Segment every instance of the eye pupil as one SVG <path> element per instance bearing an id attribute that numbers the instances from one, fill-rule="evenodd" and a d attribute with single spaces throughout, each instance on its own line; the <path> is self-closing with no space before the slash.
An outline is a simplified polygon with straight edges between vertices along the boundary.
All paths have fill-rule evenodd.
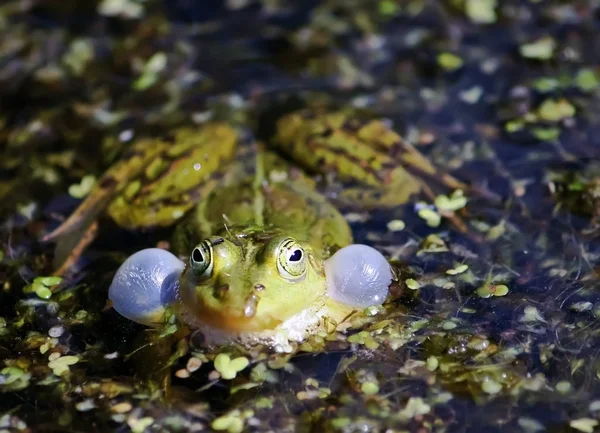
<path id="1" fill-rule="evenodd" d="M 192 257 L 193 261 L 198 262 L 204 262 L 204 257 L 200 250 L 197 248 L 193 250 Z"/>
<path id="2" fill-rule="evenodd" d="M 302 258 L 302 252 L 300 249 L 296 249 L 289 258 L 289 261 L 292 262 L 297 262 L 301 260 Z"/>

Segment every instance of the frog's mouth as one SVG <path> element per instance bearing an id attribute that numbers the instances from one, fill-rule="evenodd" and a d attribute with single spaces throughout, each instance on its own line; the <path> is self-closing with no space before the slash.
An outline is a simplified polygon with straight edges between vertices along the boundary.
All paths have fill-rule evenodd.
<path id="1" fill-rule="evenodd" d="M 237 302 L 224 303 L 223 298 L 219 299 L 218 290 L 216 296 L 206 293 L 199 296 L 190 296 L 189 292 L 182 292 L 179 298 L 180 310 L 186 322 L 198 327 L 208 327 L 230 333 L 252 333 L 277 330 L 283 327 L 293 317 L 302 315 L 304 322 L 311 316 L 316 316 L 318 311 L 325 305 L 325 296 L 321 297 L 312 302 L 310 306 L 294 314 L 289 315 L 278 306 L 271 309 L 267 306 L 261 306 L 260 293 L 257 293 L 255 286 L 254 290 L 249 290 L 247 296 Z"/>
<path id="2" fill-rule="evenodd" d="M 251 329 L 243 326 L 223 327 L 221 320 L 216 325 L 202 319 L 188 309 L 181 311 L 187 324 L 202 335 L 201 346 L 212 346 L 235 342 L 250 346 L 258 344 L 266 344 L 274 348 L 275 352 L 288 352 L 293 349 L 289 342 L 300 342 L 322 325 L 323 318 L 327 313 L 326 302 L 320 302 L 288 318 L 273 328 Z"/>
<path id="3" fill-rule="evenodd" d="M 187 313 L 193 316 L 196 321 L 208 326 L 231 332 L 240 332 L 249 331 L 254 332 L 268 330 L 277 328 L 283 321 L 270 315 L 262 314 L 258 317 L 255 315 L 247 315 L 246 312 L 252 308 L 245 305 L 237 308 L 230 306 L 225 308 L 215 309 L 198 302 L 195 306 L 183 306 Z"/>

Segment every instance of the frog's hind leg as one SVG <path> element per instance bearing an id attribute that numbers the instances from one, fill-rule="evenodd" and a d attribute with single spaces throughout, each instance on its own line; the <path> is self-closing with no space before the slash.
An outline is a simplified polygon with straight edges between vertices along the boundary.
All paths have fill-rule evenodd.
<path id="1" fill-rule="evenodd" d="M 144 140 L 137 143 L 130 153 L 107 170 L 96 184 L 90 193 L 70 216 L 55 229 L 41 238 L 41 241 L 46 242 L 55 240 L 74 231 L 79 227 L 91 224 L 106 206 L 125 185 L 129 181 L 139 175 L 145 168 L 159 153 L 164 151 L 164 146 L 152 146 Z"/>
<path id="2" fill-rule="evenodd" d="M 75 264 L 83 252 L 95 238 L 98 230 L 97 217 L 119 191 L 119 187 L 135 177 L 144 169 L 145 165 L 155 157 L 157 152 L 165 150 L 158 147 L 147 146 L 151 148 L 145 151 L 134 148 L 129 157 L 123 159 L 107 170 L 90 193 L 70 216 L 55 229 L 41 238 L 41 242 L 57 241 L 54 262 L 56 269 L 53 274 L 59 276 L 65 275 L 69 268 Z"/>
<path id="3" fill-rule="evenodd" d="M 76 263 L 81 256 L 83 252 L 93 241 L 96 237 L 98 229 L 98 225 L 97 221 L 93 221 L 80 236 L 76 235 L 59 239 L 55 252 L 54 264 L 57 268 L 51 275 L 63 277 Z"/>
<path id="4" fill-rule="evenodd" d="M 121 227 L 132 230 L 170 225 L 180 218 L 209 190 L 214 186 L 229 161 L 233 158 L 238 142 L 238 132 L 224 123 L 214 122 L 195 128 L 181 127 L 168 136 L 153 138 L 142 138 L 135 142 L 124 156 L 106 171 L 89 195 L 69 217 L 53 231 L 43 237 L 42 241 L 61 240 L 62 245 L 70 245 L 64 239 L 83 233 L 80 241 L 70 244 L 72 248 L 69 255 L 57 254 L 58 272 L 64 273 L 69 265 L 73 264 L 93 238 L 88 229 L 105 209 L 110 217 Z M 68 248 L 58 248 L 64 251 Z"/>

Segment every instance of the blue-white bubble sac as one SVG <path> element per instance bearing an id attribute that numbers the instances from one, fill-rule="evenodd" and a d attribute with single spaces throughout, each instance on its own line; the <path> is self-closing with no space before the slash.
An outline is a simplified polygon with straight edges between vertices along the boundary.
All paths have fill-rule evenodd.
<path id="1" fill-rule="evenodd" d="M 338 251 L 331 257 L 325 261 L 325 270 L 328 287 L 328 295 L 336 301 L 357 308 L 366 308 L 370 306 L 383 304 L 389 293 L 389 287 L 392 282 L 393 276 L 392 270 L 388 262 L 383 255 L 368 245 L 354 244 L 343 248 Z"/>
<path id="2" fill-rule="evenodd" d="M 163 323 L 165 308 L 172 303 L 175 299 L 178 288 L 178 280 L 185 266 L 184 262 L 166 250 L 155 248 L 148 248 L 133 254 L 120 266 L 115 275 L 109 289 L 109 298 L 112 302 L 113 308 L 121 315 L 135 322 L 150 326 Z"/>

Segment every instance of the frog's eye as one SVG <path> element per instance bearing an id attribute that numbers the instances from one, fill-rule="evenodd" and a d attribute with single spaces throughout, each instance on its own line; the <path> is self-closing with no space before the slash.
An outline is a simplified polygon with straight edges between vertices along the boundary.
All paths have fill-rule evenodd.
<path id="1" fill-rule="evenodd" d="M 288 238 L 283 241 L 278 248 L 277 257 L 277 268 L 281 276 L 288 279 L 298 279 L 304 276 L 307 270 L 307 258 L 304 249 L 294 239 Z"/>
<path id="2" fill-rule="evenodd" d="M 193 272 L 195 276 L 202 277 L 210 277 L 213 268 L 212 253 L 212 247 L 209 241 L 204 241 L 197 245 L 192 252 L 190 258 L 190 265 Z"/>

